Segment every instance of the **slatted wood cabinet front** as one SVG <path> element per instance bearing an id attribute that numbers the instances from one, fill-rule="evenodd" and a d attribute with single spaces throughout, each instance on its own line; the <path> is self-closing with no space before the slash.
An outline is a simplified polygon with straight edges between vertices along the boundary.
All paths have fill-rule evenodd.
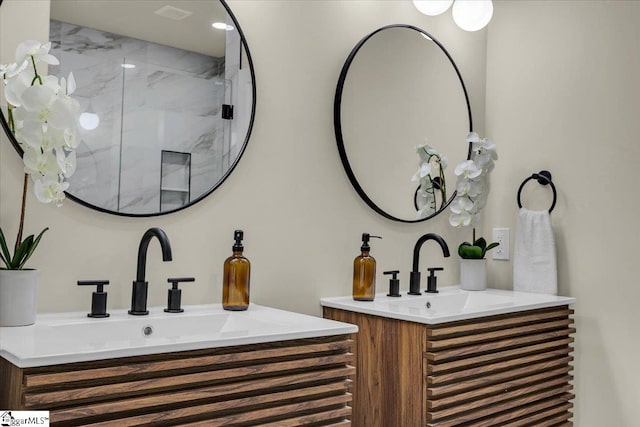
<path id="1" fill-rule="evenodd" d="M 573 311 L 567 306 L 561 306 L 436 325 L 425 325 L 324 307 L 324 317 L 358 325 L 359 329 L 353 350 L 358 374 L 353 387 L 353 425 L 362 427 L 415 426 L 441 427 L 468 426 L 478 427 L 499 426 L 572 426 L 572 375 Z"/>
<path id="2" fill-rule="evenodd" d="M 354 373 L 351 350 L 352 343 L 346 335 L 194 351 L 33 368 L 19 368 L 0 358 L 0 408 L 50 410 L 52 426 L 123 426 L 146 425 L 233 426 L 257 425 L 281 427 L 310 424 L 316 426 L 350 426 L 348 418 L 351 412 L 350 378 Z"/>

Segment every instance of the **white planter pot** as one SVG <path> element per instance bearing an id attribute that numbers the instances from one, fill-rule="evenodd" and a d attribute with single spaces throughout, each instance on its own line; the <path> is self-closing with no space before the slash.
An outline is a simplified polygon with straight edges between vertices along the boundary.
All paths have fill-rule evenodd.
<path id="1" fill-rule="evenodd" d="M 36 312 L 37 292 L 40 274 L 39 270 L 0 270 L 0 327 L 13 326 L 26 326 L 35 323 Z"/>
<path id="2" fill-rule="evenodd" d="M 460 258 L 460 275 L 461 289 L 473 291 L 480 291 L 486 289 L 487 279 L 487 259 L 464 259 Z"/>

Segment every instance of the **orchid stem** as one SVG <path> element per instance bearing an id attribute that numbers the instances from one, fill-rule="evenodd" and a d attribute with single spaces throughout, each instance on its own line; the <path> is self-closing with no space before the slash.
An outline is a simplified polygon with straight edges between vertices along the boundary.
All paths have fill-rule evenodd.
<path id="1" fill-rule="evenodd" d="M 37 70 L 34 56 L 32 54 L 31 59 L 34 70 L 35 77 L 34 78 L 31 83 L 31 85 L 32 87 L 36 80 L 38 80 L 41 85 L 43 84 L 41 76 L 38 74 Z"/>
<path id="2" fill-rule="evenodd" d="M 25 212 L 26 208 L 26 202 L 28 183 L 28 174 L 24 174 L 23 188 L 21 209 L 21 213 L 20 217 L 18 233 L 16 238 L 15 249 L 16 253 L 19 247 L 22 242 L 22 237 L 24 225 Z"/>

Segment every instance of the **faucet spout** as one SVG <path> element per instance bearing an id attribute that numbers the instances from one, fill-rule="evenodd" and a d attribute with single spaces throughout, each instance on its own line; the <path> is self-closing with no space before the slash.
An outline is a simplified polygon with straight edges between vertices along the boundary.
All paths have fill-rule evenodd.
<path id="1" fill-rule="evenodd" d="M 171 247 L 166 233 L 161 228 L 150 228 L 144 234 L 140 242 L 138 252 L 136 280 L 133 283 L 131 308 L 128 314 L 135 315 L 146 315 L 149 313 L 147 309 L 148 282 L 145 280 L 146 274 L 146 257 L 149 244 L 151 240 L 156 236 L 161 246 L 163 261 L 172 261 L 172 255 Z"/>
<path id="2" fill-rule="evenodd" d="M 153 237 L 157 238 L 161 246 L 163 262 L 172 261 L 172 252 L 168 237 L 162 229 L 155 227 L 147 230 L 144 234 L 140 242 L 138 250 L 136 282 L 145 282 L 146 270 L 146 257 L 149 244 Z"/>
<path id="3" fill-rule="evenodd" d="M 439 235 L 434 233 L 427 233 L 420 237 L 417 241 L 414 247 L 413 256 L 412 270 L 410 274 L 410 284 L 409 295 L 421 295 L 420 288 L 420 277 L 421 275 L 419 271 L 419 257 L 420 251 L 424 243 L 429 240 L 434 240 L 440 245 L 444 257 L 449 257 L 450 254 L 448 246 L 444 239 Z"/>

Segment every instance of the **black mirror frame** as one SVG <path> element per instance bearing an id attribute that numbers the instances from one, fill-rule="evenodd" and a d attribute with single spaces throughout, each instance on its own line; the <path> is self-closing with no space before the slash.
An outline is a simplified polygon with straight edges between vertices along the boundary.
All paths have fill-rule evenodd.
<path id="1" fill-rule="evenodd" d="M 242 44 L 250 70 L 252 82 L 252 102 L 251 115 L 245 139 L 239 152 L 233 163 L 219 181 L 206 192 L 197 198 L 191 201 L 187 204 L 178 208 L 166 211 L 141 214 L 118 212 L 106 209 L 87 202 L 65 191 L 66 197 L 79 204 L 94 210 L 118 216 L 133 217 L 152 217 L 170 214 L 187 208 L 201 201 L 222 185 L 236 167 L 245 151 L 250 137 L 255 117 L 256 103 L 256 86 L 255 73 L 252 59 L 246 39 L 238 22 L 225 0 L 219 0 L 231 18 L 241 38 Z M 0 122 L 5 133 L 18 153 L 21 158 L 23 155 L 23 151 L 11 131 L 4 115 L 0 110 Z M 3 0 L 0 0 L 1 7 Z M 242 57 L 239 62 L 242 63 Z"/>
<path id="2" fill-rule="evenodd" d="M 340 74 L 336 90 L 334 101 L 334 129 L 340 158 L 345 171 L 352 185 L 357 193 L 365 203 L 377 213 L 386 218 L 395 221 L 407 223 L 416 223 L 424 221 L 434 217 L 446 209 L 456 196 L 455 191 L 441 208 L 427 217 L 414 220 L 409 220 L 395 217 L 382 209 L 368 196 L 358 181 L 350 165 L 346 152 L 342 133 L 341 110 L 341 103 L 345 80 L 350 67 L 357 53 L 368 40 L 376 34 L 386 29 L 395 28 L 405 28 L 417 31 L 429 38 L 440 47 L 451 63 L 458 77 L 463 90 L 467 107 L 469 123 L 469 132 L 473 131 L 471 108 L 466 87 L 458 68 L 448 51 L 445 48 L 437 39 L 427 32 L 415 26 L 407 24 L 392 24 L 380 28 L 374 31 L 360 40 L 347 57 Z M 467 160 L 471 158 L 471 144 L 470 142 L 467 153 Z"/>

